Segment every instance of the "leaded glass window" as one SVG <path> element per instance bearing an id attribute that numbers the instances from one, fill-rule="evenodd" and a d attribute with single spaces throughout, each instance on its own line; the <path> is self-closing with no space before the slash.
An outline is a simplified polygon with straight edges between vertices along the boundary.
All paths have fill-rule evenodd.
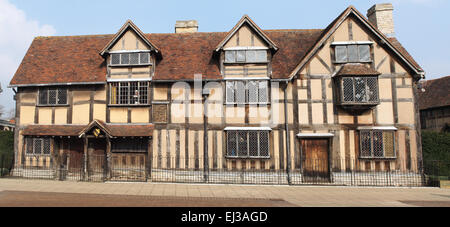
<path id="1" fill-rule="evenodd" d="M 337 63 L 358 62 L 369 62 L 371 61 L 370 46 L 369 44 L 352 44 L 348 45 L 336 45 L 335 50 L 335 60 Z"/>
<path id="2" fill-rule="evenodd" d="M 38 101 L 39 105 L 66 105 L 67 103 L 67 88 L 59 88 L 53 87 L 55 88 L 40 88 L 39 91 L 39 99 Z"/>
<path id="3" fill-rule="evenodd" d="M 144 105 L 148 104 L 148 98 L 149 82 L 114 82 L 110 84 L 110 104 L 117 105 Z"/>
<path id="4" fill-rule="evenodd" d="M 229 50 L 225 51 L 225 63 L 266 63 L 267 61 L 267 50 Z"/>
<path id="5" fill-rule="evenodd" d="M 395 158 L 395 152 L 394 131 L 370 130 L 360 130 L 360 158 Z"/>
<path id="6" fill-rule="evenodd" d="M 248 131 L 242 130 L 236 131 L 227 131 L 227 157 L 242 158 L 269 158 L 269 131 L 262 131 L 252 130 Z"/>
<path id="7" fill-rule="evenodd" d="M 340 84 L 341 88 L 341 104 L 376 104 L 379 102 L 378 91 L 378 77 L 343 77 Z"/>
<path id="8" fill-rule="evenodd" d="M 51 151 L 51 143 L 50 138 L 32 138 L 30 137 L 26 139 L 26 143 L 27 147 L 26 148 L 26 154 L 29 155 L 50 155 Z"/>
<path id="9" fill-rule="evenodd" d="M 145 65 L 150 64 L 150 53 L 146 52 L 142 53 L 143 52 L 138 52 L 136 53 L 112 53 L 111 56 L 110 65 L 115 66 L 138 65 Z"/>
<path id="10" fill-rule="evenodd" d="M 267 104 L 269 99 L 268 98 L 269 91 L 268 90 L 268 81 L 241 80 L 243 81 L 226 81 L 226 104 Z"/>

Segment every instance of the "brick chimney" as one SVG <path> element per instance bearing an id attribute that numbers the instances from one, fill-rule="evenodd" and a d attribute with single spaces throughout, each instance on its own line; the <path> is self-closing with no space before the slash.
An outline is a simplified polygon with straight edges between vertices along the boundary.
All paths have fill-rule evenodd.
<path id="1" fill-rule="evenodd" d="M 198 31 L 198 22 L 195 20 L 188 20 L 184 21 L 176 21 L 175 29 L 175 33 L 194 33 Z"/>
<path id="2" fill-rule="evenodd" d="M 367 13 L 368 20 L 376 27 L 388 37 L 392 37 L 395 36 L 394 26 L 393 15 L 393 11 L 394 9 L 391 3 L 385 3 L 381 4 L 376 4 L 369 9 Z"/>

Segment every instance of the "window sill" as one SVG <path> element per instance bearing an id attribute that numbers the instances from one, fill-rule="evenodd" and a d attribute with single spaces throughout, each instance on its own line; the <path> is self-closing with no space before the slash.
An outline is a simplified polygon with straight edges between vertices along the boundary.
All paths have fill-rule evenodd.
<path id="1" fill-rule="evenodd" d="M 235 160 L 268 160 L 272 158 L 270 156 L 266 157 L 241 157 L 229 156 L 225 156 L 226 159 Z"/>
<path id="2" fill-rule="evenodd" d="M 339 105 L 344 106 L 369 106 L 378 105 L 381 103 L 378 101 L 376 102 L 368 102 L 370 103 L 366 102 L 343 102 L 339 103 Z"/>
<path id="3" fill-rule="evenodd" d="M 269 61 L 253 62 L 225 62 L 225 61 L 222 63 L 231 65 L 236 64 L 268 64 L 269 62 Z"/>
<path id="4" fill-rule="evenodd" d="M 398 158 L 396 157 L 359 157 L 360 160 L 368 161 L 375 160 L 395 160 Z"/>
<path id="5" fill-rule="evenodd" d="M 63 104 L 49 105 L 44 105 L 38 104 L 40 105 L 36 105 L 36 107 L 68 107 L 71 105 L 67 104 Z"/>
<path id="6" fill-rule="evenodd" d="M 234 103 L 224 103 L 225 106 L 248 106 L 246 105 L 251 106 L 267 106 L 272 104 L 270 103 L 240 103 L 242 104 Z"/>
<path id="7" fill-rule="evenodd" d="M 26 157 L 51 157 L 51 154 L 25 154 Z"/>
<path id="8" fill-rule="evenodd" d="M 152 64 L 150 63 L 146 64 L 130 64 L 118 65 L 110 64 L 107 66 L 112 67 L 141 67 L 148 66 L 152 66 Z"/>
<path id="9" fill-rule="evenodd" d="M 152 105 L 150 104 L 108 104 L 108 107 L 149 107 Z"/>
<path id="10" fill-rule="evenodd" d="M 348 64 L 357 63 L 366 64 L 370 64 L 374 62 L 373 60 L 369 61 L 352 61 L 344 62 L 332 61 L 333 64 L 346 64 L 350 63 Z"/>

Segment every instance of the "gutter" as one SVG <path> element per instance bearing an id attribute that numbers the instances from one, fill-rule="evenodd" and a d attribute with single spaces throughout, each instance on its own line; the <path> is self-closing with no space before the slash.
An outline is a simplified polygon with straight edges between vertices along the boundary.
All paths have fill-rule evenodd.
<path id="1" fill-rule="evenodd" d="M 8 88 L 25 87 L 35 87 L 48 86 L 52 86 L 69 85 L 87 85 L 102 84 L 106 84 L 106 82 L 75 82 L 71 83 L 57 83 L 39 84 L 28 84 L 12 85 L 8 85 Z"/>
<path id="2" fill-rule="evenodd" d="M 287 175 L 287 179 L 289 186 L 291 183 L 291 179 L 290 174 L 291 164 L 290 159 L 291 161 L 290 148 L 290 138 L 289 134 L 288 117 L 288 112 L 287 93 L 287 89 L 289 82 L 290 81 L 285 81 L 284 96 L 284 106 L 285 120 L 286 140 L 286 150 L 287 162 L 286 171 Z"/>

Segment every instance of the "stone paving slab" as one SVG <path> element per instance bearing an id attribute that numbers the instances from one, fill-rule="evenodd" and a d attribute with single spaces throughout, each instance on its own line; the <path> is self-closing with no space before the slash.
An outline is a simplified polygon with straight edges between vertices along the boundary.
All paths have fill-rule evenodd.
<path id="1" fill-rule="evenodd" d="M 45 192 L 108 195 L 148 196 L 186 198 L 208 198 L 243 199 L 260 199 L 285 201 L 287 206 L 293 205 L 298 206 L 316 207 L 331 206 L 345 207 L 400 206 L 446 206 L 450 201 L 450 189 L 432 188 L 428 187 L 414 188 L 372 187 L 311 186 L 259 185 L 220 185 L 198 184 L 178 184 L 156 183 L 102 183 L 54 181 L 15 179 L 9 179 L 0 179 L 0 191 Z"/>
<path id="2" fill-rule="evenodd" d="M 294 205 L 283 200 L 271 199 L 241 199 L 219 198 L 207 198 L 160 196 L 146 196 L 124 195 L 98 194 L 65 193 L 51 192 L 35 192 L 13 191 L 0 191 L 0 207 L 285 207 Z"/>

